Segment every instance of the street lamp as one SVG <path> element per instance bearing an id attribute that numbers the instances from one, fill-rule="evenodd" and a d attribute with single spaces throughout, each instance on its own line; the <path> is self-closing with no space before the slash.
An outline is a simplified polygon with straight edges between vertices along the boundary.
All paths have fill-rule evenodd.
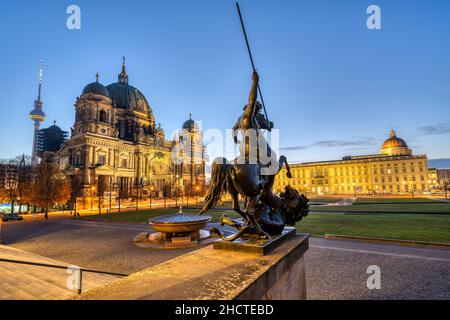
<path id="1" fill-rule="evenodd" d="M 197 199 L 196 203 L 198 206 L 199 202 L 199 196 L 200 186 L 197 185 L 195 189 L 197 194 Z"/>
<path id="2" fill-rule="evenodd" d="M 120 214 L 121 210 L 121 184 L 116 182 L 117 183 L 113 183 L 113 187 L 115 192 L 116 192 L 116 196 L 118 200 L 118 211 Z"/>
<path id="3" fill-rule="evenodd" d="M 179 186 L 179 182 L 178 180 L 179 176 L 177 173 L 176 178 L 176 207 L 178 207 L 178 198 Z"/>
<path id="4" fill-rule="evenodd" d="M 152 193 L 154 189 L 153 185 L 150 186 L 149 197 L 149 201 L 150 209 L 152 209 Z"/>
<path id="5" fill-rule="evenodd" d="M 95 190 L 95 186 L 92 186 L 91 189 L 91 212 L 93 209 L 93 194 Z"/>
<path id="6" fill-rule="evenodd" d="M 98 179 L 97 178 L 97 183 L 98 187 L 97 188 L 98 204 L 98 210 L 100 216 L 101 214 L 101 200 L 100 193 L 101 191 L 99 190 L 103 189 L 103 188 L 100 187 L 100 175 Z M 102 197 L 104 191 L 102 190 Z"/>

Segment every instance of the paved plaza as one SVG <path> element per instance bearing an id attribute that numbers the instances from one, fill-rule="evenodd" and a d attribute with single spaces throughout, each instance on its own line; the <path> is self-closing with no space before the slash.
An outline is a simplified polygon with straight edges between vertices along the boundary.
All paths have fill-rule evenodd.
<path id="1" fill-rule="evenodd" d="M 376 244 L 326 239 L 313 237 L 310 241 L 310 248 L 305 257 L 307 282 L 308 298 L 315 299 L 450 299 L 450 250 L 429 248 L 408 247 L 384 244 Z M 105 271 L 129 274 L 189 252 L 196 249 L 154 250 L 137 248 L 132 243 L 132 238 L 140 232 L 149 230 L 149 226 L 143 224 L 91 221 L 83 221 L 65 218 L 46 221 L 22 222 L 3 225 L 3 239 L 5 245 L 82 267 Z M 381 269 L 381 290 L 368 290 L 366 282 L 369 275 L 365 272 L 370 265 L 378 265 Z"/>

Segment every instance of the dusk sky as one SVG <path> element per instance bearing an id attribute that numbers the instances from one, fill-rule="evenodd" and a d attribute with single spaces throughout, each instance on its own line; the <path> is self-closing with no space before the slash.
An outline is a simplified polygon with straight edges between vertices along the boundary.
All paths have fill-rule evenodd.
<path id="1" fill-rule="evenodd" d="M 377 153 L 392 127 L 409 145 L 415 154 L 427 154 L 430 159 L 450 158 L 450 1 L 400 0 L 381 1 L 345 0 L 276 1 L 240 0 L 270 120 L 279 128 L 282 151 L 292 161 L 339 160 L 342 156 Z M 1 57 L 0 62 L 0 119 L 0 158 L 8 158 L 24 153 L 31 154 L 33 123 L 28 117 L 37 94 L 39 62 L 44 59 L 43 109 L 48 117 L 42 127 L 50 126 L 55 119 L 62 129 L 69 131 L 74 121 L 74 103 L 86 84 L 95 81 L 95 72 L 100 72 L 100 82 L 106 85 L 116 82 L 123 56 L 127 56 L 127 70 L 131 84 L 142 91 L 152 106 L 156 121 L 161 123 L 167 135 L 181 126 L 192 111 L 193 119 L 203 121 L 203 129 L 216 128 L 223 130 L 232 126 L 246 104 L 251 84 L 251 68 L 234 2 L 222 0 L 107 1 L 103 0 L 71 1 L 17 1 L 0 2 Z M 370 30 L 366 27 L 367 7 L 372 4 L 380 5 L 382 30 Z M 81 30 L 70 30 L 66 28 L 67 8 L 71 3 L 81 7 Z"/>

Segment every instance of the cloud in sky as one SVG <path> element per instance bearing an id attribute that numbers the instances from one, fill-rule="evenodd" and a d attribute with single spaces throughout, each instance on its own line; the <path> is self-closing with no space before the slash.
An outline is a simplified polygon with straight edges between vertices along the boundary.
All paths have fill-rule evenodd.
<path id="1" fill-rule="evenodd" d="M 450 124 L 446 123 L 448 124 L 441 123 L 441 124 L 425 126 L 419 128 L 420 133 L 424 135 L 438 135 L 449 134 L 450 132 Z"/>
<path id="2" fill-rule="evenodd" d="M 359 147 L 371 145 L 374 145 L 374 138 L 365 137 L 365 138 L 350 139 L 334 140 L 326 140 L 318 141 L 308 145 L 303 145 L 295 146 L 280 148 L 282 150 L 292 151 L 301 150 L 305 150 L 317 147 L 325 148 L 342 147 Z"/>

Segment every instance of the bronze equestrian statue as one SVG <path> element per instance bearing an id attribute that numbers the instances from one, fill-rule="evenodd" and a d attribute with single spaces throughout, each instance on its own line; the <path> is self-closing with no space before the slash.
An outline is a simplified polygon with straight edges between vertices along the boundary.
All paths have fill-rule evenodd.
<path id="1" fill-rule="evenodd" d="M 233 135 L 237 143 L 237 129 L 241 132 L 243 139 L 241 143 L 240 154 L 231 164 L 224 158 L 215 159 L 212 166 L 211 187 L 207 194 L 203 207 L 200 214 L 204 213 L 216 206 L 222 194 L 227 191 L 232 197 L 232 208 L 243 217 L 243 223 L 227 220 L 225 216 L 222 222 L 235 226 L 239 230 L 237 234 L 226 240 L 234 240 L 246 233 L 257 233 L 261 238 L 270 239 L 271 235 L 280 234 L 286 221 L 297 221 L 307 214 L 308 210 L 307 199 L 299 194 L 296 190 L 290 187 L 286 191 L 291 196 L 294 191 L 298 193 L 294 198 L 286 197 L 286 193 L 280 197 L 273 193 L 273 186 L 276 176 L 285 164 L 288 178 L 292 177 L 286 157 L 281 156 L 278 160 L 261 133 L 262 129 L 272 130 L 273 126 L 262 114 L 260 105 L 257 100 L 259 76 L 255 70 L 252 77 L 253 81 L 248 103 L 233 129 Z M 241 210 L 238 200 L 239 194 L 245 198 L 245 209 Z M 273 166 L 270 174 L 262 174 L 263 170 L 268 169 L 268 165 Z M 294 211 L 295 219 L 286 218 L 287 213 L 291 215 Z M 263 157 L 269 157 L 270 162 L 262 161 Z M 296 202 L 295 209 L 286 210 Z M 250 133 L 257 139 L 252 141 Z M 217 233 L 222 236 L 217 229 L 212 229 Z M 267 227 L 275 225 L 278 227 Z"/>

